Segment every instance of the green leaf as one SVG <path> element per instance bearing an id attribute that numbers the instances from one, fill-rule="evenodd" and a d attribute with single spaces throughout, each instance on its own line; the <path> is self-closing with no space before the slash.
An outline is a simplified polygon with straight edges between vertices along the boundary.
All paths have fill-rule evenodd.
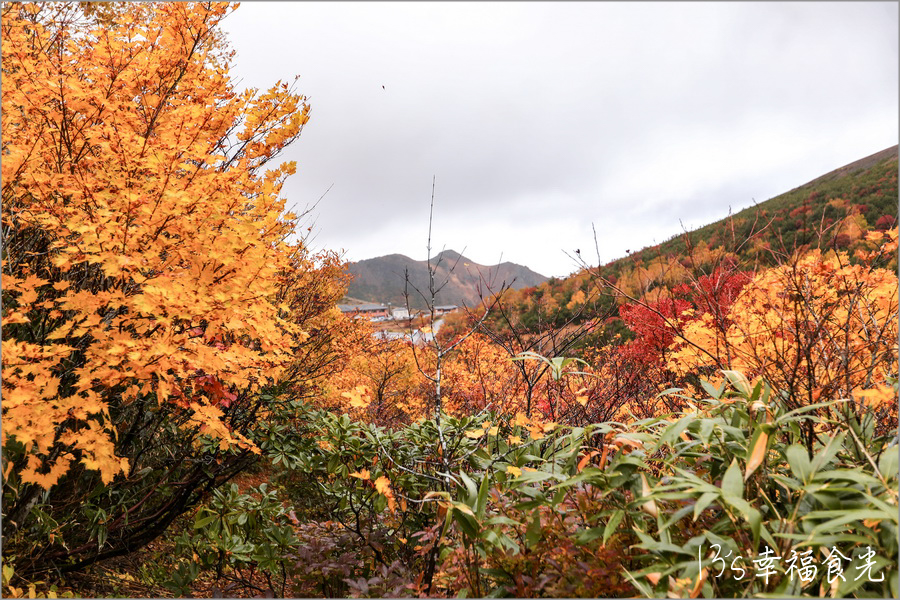
<path id="1" fill-rule="evenodd" d="M 553 486 L 551 490 L 563 489 L 577 484 L 595 477 L 602 477 L 605 472 L 595 467 L 585 467 L 580 474 L 566 479 L 560 483 Z"/>
<path id="2" fill-rule="evenodd" d="M 666 428 L 666 429 L 660 437 L 655 449 L 660 449 L 663 445 L 668 444 L 674 449 L 674 442 L 678 439 L 680 434 L 697 418 L 691 414 L 680 419 Z"/>
<path id="3" fill-rule="evenodd" d="M 782 415 L 775 420 L 774 425 L 777 427 L 784 423 L 797 420 L 808 419 L 808 416 L 801 416 L 810 412 L 815 411 L 820 408 L 833 405 L 837 403 L 846 402 L 846 400 L 834 400 L 836 401 L 831 401 L 807 405 L 790 411 Z"/>
<path id="4" fill-rule="evenodd" d="M 696 521 L 700 514 L 714 501 L 721 495 L 717 492 L 704 492 L 696 502 L 693 507 L 694 511 L 693 520 Z"/>
<path id="5" fill-rule="evenodd" d="M 830 469 L 832 470 L 823 471 L 816 473 L 813 478 L 816 481 L 821 481 L 844 480 L 853 482 L 862 485 L 871 487 L 880 486 L 880 481 L 871 475 L 858 470 L 842 469 Z"/>
<path id="6" fill-rule="evenodd" d="M 476 516 L 479 520 L 483 519 L 485 513 L 487 502 L 488 493 L 490 488 L 491 478 L 489 474 L 485 473 L 482 480 L 478 493 L 475 505 L 475 510 Z"/>
<path id="7" fill-rule="evenodd" d="M 843 597 L 847 597 L 854 591 L 866 583 L 869 577 L 858 576 L 857 578 L 847 577 L 840 585 L 838 591 L 838 596 Z M 875 555 L 871 560 L 875 565 L 870 572 L 871 576 L 877 579 L 883 578 L 890 579 L 889 572 L 885 578 L 886 573 L 878 574 L 886 567 L 897 564 L 889 560 L 884 557 Z M 855 562 L 863 563 L 857 556 Z M 863 597 L 868 595 L 864 593 Z M 863 575 L 860 571 L 859 575 Z"/>
<path id="8" fill-rule="evenodd" d="M 880 510 L 863 509 L 832 511 L 816 511 L 807 514 L 803 519 L 815 518 L 825 512 L 843 513 L 837 517 L 816 525 L 813 529 L 811 533 L 815 534 L 824 531 L 833 530 L 839 526 L 845 525 L 855 521 L 859 521 L 875 519 L 888 521 L 897 519 L 896 512 L 890 513 L 886 513 Z"/>
<path id="9" fill-rule="evenodd" d="M 742 395 L 749 397 L 752 391 L 749 382 L 744 374 L 737 371 L 729 370 L 723 370 L 722 372 L 735 389 Z"/>
<path id="10" fill-rule="evenodd" d="M 336 453 L 331 456 L 327 462 L 326 469 L 329 474 L 334 473 L 341 466 L 340 459 L 340 455 Z"/>
<path id="11" fill-rule="evenodd" d="M 878 464 L 878 468 L 881 473 L 887 480 L 898 478 L 898 466 L 900 466 L 900 455 L 897 447 L 889 447 L 884 452 L 880 458 Z"/>
<path id="12" fill-rule="evenodd" d="M 458 509 L 453 511 L 453 517 L 459 525 L 462 532 L 470 538 L 477 538 L 479 529 L 476 520 L 472 515 L 460 510 L 458 506 L 453 507 Z"/>
<path id="13" fill-rule="evenodd" d="M 463 482 L 467 490 L 468 494 L 467 503 L 474 506 L 478 493 L 477 488 L 473 480 L 464 472 L 461 469 L 459 472 L 460 478 Z"/>
<path id="14" fill-rule="evenodd" d="M 743 479 L 741 471 L 736 458 L 733 459 L 722 480 L 721 484 L 723 495 L 727 498 L 743 498 Z"/>
<path id="15" fill-rule="evenodd" d="M 194 523 L 194 529 L 200 529 L 205 527 L 209 524 L 217 519 L 219 515 L 215 513 L 211 513 L 206 516 L 201 518 L 196 519 Z"/>
<path id="16" fill-rule="evenodd" d="M 811 467 L 807 451 L 805 448 L 797 444 L 793 444 L 787 448 L 785 452 L 786 458 L 794 476 L 804 483 L 808 483 L 811 472 Z"/>
<path id="17" fill-rule="evenodd" d="M 815 455 L 811 464 L 811 469 L 813 474 L 829 464 L 836 454 L 842 448 L 844 440 L 846 436 L 846 432 L 841 431 L 829 440 L 823 449 Z"/>
<path id="18" fill-rule="evenodd" d="M 704 419 L 699 422 L 699 436 L 703 443 L 707 445 L 710 443 L 710 439 L 712 435 L 714 428 L 716 424 L 714 420 L 710 419 Z"/>
<path id="19" fill-rule="evenodd" d="M 625 515 L 624 510 L 616 510 L 611 516 L 603 531 L 603 544 L 605 545 L 611 536 L 616 530 L 622 521 Z"/>
<path id="20" fill-rule="evenodd" d="M 529 523 L 526 531 L 525 538 L 527 547 L 530 548 L 534 547 L 540 540 L 542 535 L 540 516 L 540 512 L 536 510 L 532 519 Z"/>
<path id="21" fill-rule="evenodd" d="M 868 493 L 863 493 L 863 495 L 874 507 L 881 508 L 893 523 L 898 523 L 898 513 L 896 505 L 892 505 L 879 498 L 876 497 Z"/>
<path id="22" fill-rule="evenodd" d="M 534 471 L 523 471 L 523 473 L 516 478 L 518 482 L 527 483 L 533 483 L 542 481 L 553 478 L 559 479 L 563 479 L 564 476 L 543 471 L 536 470 Z"/>
<path id="23" fill-rule="evenodd" d="M 754 546 L 757 542 L 760 535 L 761 519 L 761 515 L 759 511 L 742 498 L 725 495 L 723 499 L 726 503 L 740 511 L 750 525 L 754 540 Z"/>
<path id="24" fill-rule="evenodd" d="M 604 528 L 600 527 L 595 527 L 580 531 L 575 537 L 575 542 L 580 545 L 584 545 L 604 535 Z"/>
<path id="25" fill-rule="evenodd" d="M 724 391 L 725 387 L 724 381 L 721 388 L 717 388 L 708 382 L 703 379 L 700 383 L 703 388 L 707 393 L 711 397 L 715 399 L 720 399 Z"/>
<path id="26" fill-rule="evenodd" d="M 505 516 L 495 516 L 490 518 L 485 521 L 485 525 L 501 525 L 520 526 L 521 523 L 510 518 Z"/>
<path id="27" fill-rule="evenodd" d="M 669 534 L 668 529 L 673 525 L 693 511 L 694 507 L 689 505 L 681 508 L 677 511 L 664 523 L 658 528 L 661 536 L 668 536 Z M 660 521 L 662 516 L 660 515 Z"/>

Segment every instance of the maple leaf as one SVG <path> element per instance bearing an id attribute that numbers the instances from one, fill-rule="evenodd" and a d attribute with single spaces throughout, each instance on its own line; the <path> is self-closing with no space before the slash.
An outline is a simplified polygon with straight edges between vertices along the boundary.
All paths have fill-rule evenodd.
<path id="1" fill-rule="evenodd" d="M 367 481 L 370 479 L 370 473 L 368 469 L 363 469 L 360 471 L 348 474 L 350 477 L 354 477 L 362 480 Z"/>
<path id="2" fill-rule="evenodd" d="M 387 498 L 388 506 L 392 513 L 396 511 L 397 504 L 392 490 L 390 484 L 390 480 L 385 476 L 380 476 L 374 482 L 377 492 L 383 495 Z"/>
<path id="3" fill-rule="evenodd" d="M 16 311 L 12 311 L 3 316 L 2 323 L 4 326 L 8 325 L 30 323 L 30 319 L 24 314 L 20 312 Z"/>

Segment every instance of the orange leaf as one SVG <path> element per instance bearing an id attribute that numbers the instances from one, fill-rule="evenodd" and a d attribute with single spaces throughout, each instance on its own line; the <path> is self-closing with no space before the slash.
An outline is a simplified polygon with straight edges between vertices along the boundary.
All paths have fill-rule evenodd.
<path id="1" fill-rule="evenodd" d="M 378 492 L 387 498 L 388 506 L 392 513 L 396 511 L 396 501 L 390 485 L 390 481 L 386 476 L 381 476 L 375 480 L 375 487 Z"/>
<path id="2" fill-rule="evenodd" d="M 363 480 L 370 480 L 370 473 L 368 469 L 363 469 L 360 471 L 348 474 L 350 477 L 354 477 Z"/>
<path id="3" fill-rule="evenodd" d="M 746 481 L 759 466 L 763 463 L 766 454 L 768 435 L 764 432 L 762 432 L 756 442 L 747 461 L 744 479 Z"/>

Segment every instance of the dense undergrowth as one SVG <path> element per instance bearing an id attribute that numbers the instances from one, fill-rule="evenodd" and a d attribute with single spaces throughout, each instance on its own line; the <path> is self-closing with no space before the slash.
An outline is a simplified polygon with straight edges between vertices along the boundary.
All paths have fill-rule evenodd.
<path id="1" fill-rule="evenodd" d="M 202 589 L 232 595 L 395 597 L 417 596 L 572 597 L 634 596 L 725 597 L 752 595 L 891 596 L 897 592 L 897 518 L 898 454 L 896 431 L 878 435 L 871 411 L 856 412 L 846 401 L 788 410 L 781 395 L 761 381 L 752 386 L 739 372 L 726 372 L 726 382 L 697 399 L 684 397 L 684 412 L 628 422 L 609 422 L 580 427 L 536 423 L 520 414 L 511 419 L 490 412 L 463 418 L 444 416 L 440 425 L 431 419 L 391 430 L 328 413 L 302 410 L 290 436 L 267 450 L 281 460 L 265 469 L 268 482 L 242 489 L 235 483 L 219 489 L 170 533 L 171 547 L 130 575 L 147 585 L 182 597 Z M 760 576 L 752 563 L 770 548 L 780 559 L 767 579 Z M 790 557 L 816 565 L 816 574 L 802 578 L 788 567 Z M 843 580 L 829 570 L 829 556 L 840 551 Z M 802 429 L 810 423 L 818 434 L 809 448 Z"/>

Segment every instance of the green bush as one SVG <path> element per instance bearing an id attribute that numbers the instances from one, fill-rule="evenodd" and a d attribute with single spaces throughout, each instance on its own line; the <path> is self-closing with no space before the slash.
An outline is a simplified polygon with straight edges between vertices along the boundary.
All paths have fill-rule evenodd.
<path id="1" fill-rule="evenodd" d="M 624 423 L 606 422 L 582 428 L 546 426 L 486 413 L 460 419 L 448 416 L 391 429 L 351 421 L 347 416 L 310 412 L 276 437 L 280 466 L 273 468 L 273 482 L 283 491 L 280 500 L 270 487 L 238 495 L 236 488 L 221 491 L 195 515 L 195 530 L 185 539 L 206 569 L 257 569 L 274 577 L 296 595 L 361 596 L 452 595 L 489 597 L 704 596 L 884 596 L 897 594 L 898 462 L 897 434 L 877 435 L 873 415 L 843 408 L 842 401 L 788 410 L 781 396 L 762 382 L 752 387 L 742 375 L 728 370 L 721 389 L 705 384 L 709 397 L 698 400 L 669 389 L 684 401 L 685 412 Z M 832 548 L 842 553 L 843 580 L 827 570 Z M 768 550 L 777 560 L 767 578 L 759 561 Z M 816 436 L 810 447 L 804 434 L 811 423 Z"/>

